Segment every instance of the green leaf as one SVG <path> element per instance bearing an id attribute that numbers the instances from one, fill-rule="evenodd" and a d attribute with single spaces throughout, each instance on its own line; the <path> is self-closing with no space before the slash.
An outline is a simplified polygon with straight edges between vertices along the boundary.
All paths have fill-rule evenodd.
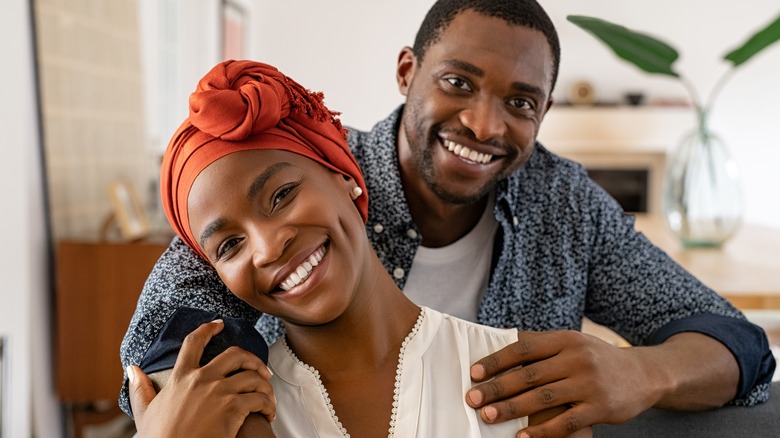
<path id="1" fill-rule="evenodd" d="M 724 60 L 731 61 L 735 68 L 742 64 L 767 47 L 780 39 L 780 15 L 774 21 L 764 28 L 753 35 L 740 47 L 730 52 L 724 56 Z"/>
<path id="2" fill-rule="evenodd" d="M 601 19 L 586 16 L 568 15 L 567 20 L 573 23 L 600 40 L 613 50 L 616 55 L 649 73 L 662 74 L 675 77 L 680 77 L 673 69 L 672 65 L 679 57 L 677 50 L 666 43 L 653 37 Z"/>

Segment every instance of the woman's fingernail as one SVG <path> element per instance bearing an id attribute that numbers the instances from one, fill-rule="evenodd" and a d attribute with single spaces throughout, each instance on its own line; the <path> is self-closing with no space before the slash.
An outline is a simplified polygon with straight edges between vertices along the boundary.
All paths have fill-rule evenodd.
<path id="1" fill-rule="evenodd" d="M 128 379 L 131 384 L 135 384 L 136 378 L 135 370 L 133 366 L 127 366 L 126 369 Z"/>

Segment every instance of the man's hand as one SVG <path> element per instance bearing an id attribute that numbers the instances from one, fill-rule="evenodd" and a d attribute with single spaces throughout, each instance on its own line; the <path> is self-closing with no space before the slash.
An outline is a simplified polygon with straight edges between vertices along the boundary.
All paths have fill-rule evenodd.
<path id="1" fill-rule="evenodd" d="M 565 406 L 565 410 L 549 420 L 522 430 L 528 436 L 565 436 L 583 428 L 600 423 L 619 423 L 628 421 L 653 405 L 677 409 L 698 409 L 720 406 L 734 397 L 740 373 L 733 355 L 718 341 L 698 333 L 682 333 L 671 337 L 659 346 L 622 348 L 613 346 L 595 337 L 575 331 L 555 331 L 551 332 L 519 332 L 517 342 L 475 363 L 471 369 L 472 380 L 480 383 L 465 395 L 470 406 L 481 409 L 480 415 L 485 422 L 499 422 L 534 414 L 544 410 Z"/>
<path id="2" fill-rule="evenodd" d="M 202 325 L 185 338 L 174 368 L 162 390 L 157 394 L 148 376 L 135 366 L 128 367 L 129 387 L 129 396 L 139 437 L 175 437 L 184 436 L 188 438 L 223 436 L 236 436 L 250 413 L 255 412 L 261 413 L 269 422 L 275 418 L 275 400 L 270 383 L 271 373 L 263 362 L 254 355 L 240 348 L 232 347 L 224 351 L 203 367 L 199 367 L 199 360 L 209 340 L 223 329 L 224 325 L 220 320 Z"/>

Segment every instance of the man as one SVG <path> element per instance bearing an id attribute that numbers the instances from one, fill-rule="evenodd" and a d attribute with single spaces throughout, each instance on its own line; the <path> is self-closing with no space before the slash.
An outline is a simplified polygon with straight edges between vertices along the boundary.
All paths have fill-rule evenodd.
<path id="1" fill-rule="evenodd" d="M 479 382 L 500 376 L 464 394 L 486 422 L 500 422 L 561 405 L 569 409 L 544 423 L 522 431 L 530 435 L 561 436 L 592 424 L 624 422 L 653 406 L 687 410 L 720 406 L 726 403 L 753 404 L 765 401 L 775 364 L 762 330 L 746 322 L 738 311 L 683 270 L 633 229 L 633 222 L 607 194 L 588 179 L 582 167 L 555 156 L 535 141 L 556 81 L 560 52 L 556 31 L 543 9 L 532 0 L 439 0 L 429 11 L 411 48 L 403 48 L 397 63 L 397 82 L 407 102 L 369 132 L 351 132 L 349 143 L 365 174 L 370 199 L 367 232 L 381 260 L 405 293 L 418 303 L 485 324 L 527 330 L 519 342 L 476 363 L 471 376 Z M 137 364 L 166 318 L 179 306 L 198 307 L 232 317 L 255 318 L 260 316 L 227 292 L 212 269 L 176 239 L 149 278 L 122 347 L 123 365 Z M 621 349 L 577 332 L 584 316 L 612 328 L 637 347 Z M 270 342 L 279 334 L 278 321 L 261 315 L 256 326 Z"/>

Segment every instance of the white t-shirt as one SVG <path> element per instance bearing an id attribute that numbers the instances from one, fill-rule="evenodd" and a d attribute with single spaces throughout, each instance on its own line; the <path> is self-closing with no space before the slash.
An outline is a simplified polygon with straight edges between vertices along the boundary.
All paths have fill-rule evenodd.
<path id="1" fill-rule="evenodd" d="M 465 403 L 465 392 L 473 386 L 469 374 L 469 367 L 475 361 L 516 341 L 518 332 L 513 329 L 500 329 L 478 325 L 423 307 L 422 316 L 409 338 L 400 358 L 396 397 L 398 409 L 393 422 L 394 432 L 388 436 L 405 437 L 514 437 L 517 431 L 527 426 L 527 417 L 493 425 L 484 423 L 476 410 Z M 316 370 L 298 360 L 286 345 L 283 337 L 270 348 L 269 364 L 274 374 L 271 380 L 277 400 L 277 419 L 271 424 L 278 437 L 343 437 L 348 435 L 338 422 L 337 415 L 329 405 L 328 396 Z"/>
<path id="2" fill-rule="evenodd" d="M 404 292 L 412 301 L 421 306 L 426 306 L 468 321 L 476 321 L 479 304 L 487 289 L 489 281 L 494 239 L 498 224 L 493 214 L 494 199 L 492 194 L 484 212 L 476 226 L 466 235 L 452 244 L 438 248 L 419 247 L 415 255 L 409 275 L 404 287 Z"/>

